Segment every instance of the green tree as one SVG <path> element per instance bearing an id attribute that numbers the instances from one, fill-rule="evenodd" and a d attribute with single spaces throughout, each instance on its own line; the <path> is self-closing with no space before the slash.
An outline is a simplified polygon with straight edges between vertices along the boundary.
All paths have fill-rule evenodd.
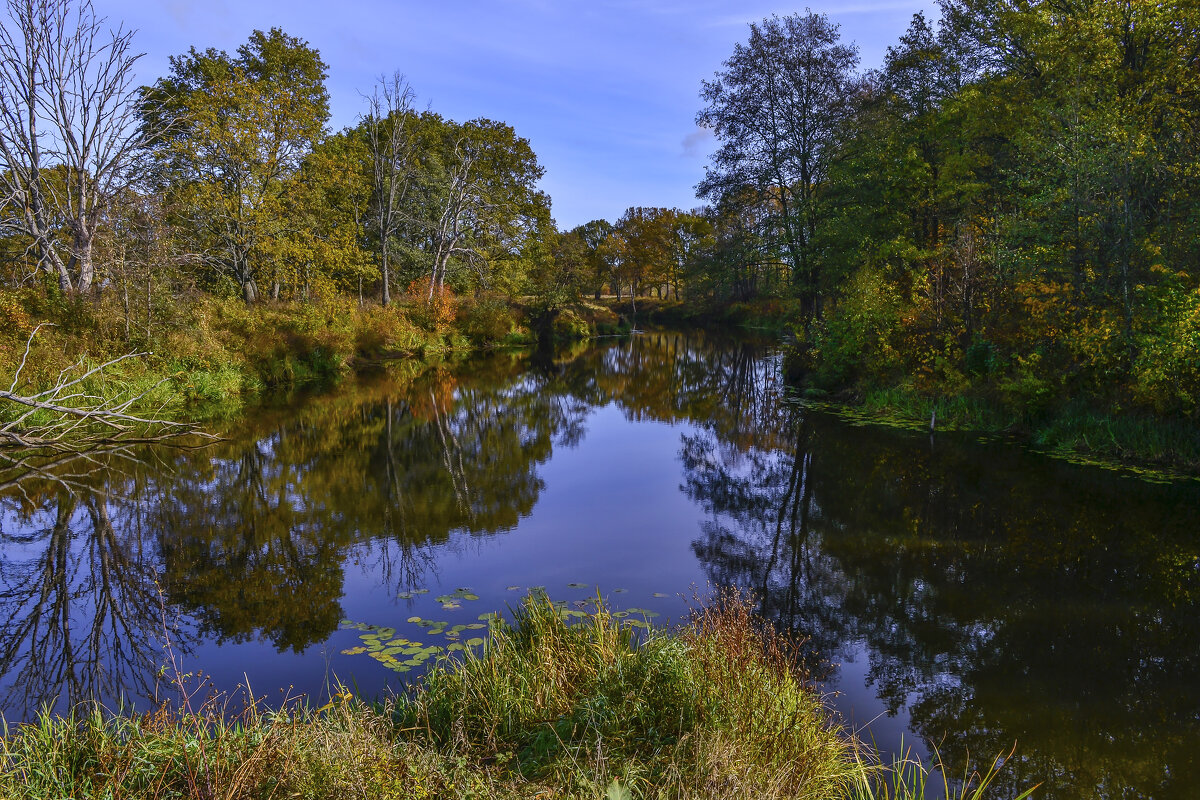
<path id="1" fill-rule="evenodd" d="M 530 259 L 542 257 L 533 243 L 552 230 L 549 198 L 535 187 L 544 172 L 528 142 L 505 123 L 482 119 L 459 124 L 428 111 L 412 119 L 419 165 L 413 199 L 407 210 L 408 259 L 416 276 L 428 276 L 428 300 L 451 279 L 462 288 L 516 293 L 522 289 Z"/>
<path id="2" fill-rule="evenodd" d="M 235 281 L 247 303 L 257 300 L 264 271 L 264 254 L 276 239 L 285 234 L 285 191 L 307 155 L 324 134 L 329 111 L 324 83 L 327 69 L 318 52 L 303 41 L 274 28 L 266 34 L 256 30 L 234 56 L 212 49 L 171 58 L 171 74 L 143 90 L 143 120 L 148 130 L 156 133 L 152 143 L 160 164 L 160 179 L 169 191 L 177 221 L 203 261 L 221 277 Z"/>
<path id="3" fill-rule="evenodd" d="M 779 240 L 808 319 L 820 314 L 820 261 L 813 242 L 827 214 L 822 195 L 828 168 L 837 151 L 837 132 L 850 111 L 850 97 L 854 87 L 853 72 L 858 62 L 856 47 L 840 43 L 838 28 L 823 15 L 811 13 L 752 22 L 748 42 L 738 45 L 711 81 L 704 81 L 701 95 L 706 105 L 697 116 L 698 125 L 711 129 L 721 143 L 697 192 L 716 201 L 727 195 L 750 196 L 771 215 L 771 235 Z"/>

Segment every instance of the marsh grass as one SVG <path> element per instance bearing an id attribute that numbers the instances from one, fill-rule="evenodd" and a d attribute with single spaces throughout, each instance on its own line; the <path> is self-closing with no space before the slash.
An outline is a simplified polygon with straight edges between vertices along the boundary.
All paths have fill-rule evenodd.
<path id="1" fill-rule="evenodd" d="M 898 756 L 889 764 L 860 762 L 850 800 L 924 800 L 935 797 L 951 800 L 987 800 L 1004 764 L 1015 753 L 1015 749 L 1007 754 L 998 756 L 982 772 L 968 765 L 961 777 L 952 782 L 939 757 L 933 766 L 925 765 L 908 751 Z M 1034 795 L 1038 787 L 1033 786 L 1013 796 L 1011 800 L 1026 800 Z"/>
<path id="2" fill-rule="evenodd" d="M 0 796 L 7 798 L 362 798 L 801 798 L 914 800 L 923 796 L 924 779 L 872 761 L 868 751 L 845 734 L 799 672 L 789 643 L 754 616 L 744 597 L 726 594 L 699 612 L 676 633 L 638 627 L 600 607 L 582 616 L 535 594 L 514 612 L 513 623 L 495 622 L 483 648 L 440 661 L 407 695 L 370 705 L 341 690 L 320 709 L 297 703 L 269 712 L 252 703 L 238 716 L 212 701 L 184 714 L 165 707 L 149 714 L 43 715 L 30 724 L 6 728 L 0 744 Z M 964 798 L 980 800 L 986 784 Z M 910 785 L 914 792 L 885 794 Z"/>

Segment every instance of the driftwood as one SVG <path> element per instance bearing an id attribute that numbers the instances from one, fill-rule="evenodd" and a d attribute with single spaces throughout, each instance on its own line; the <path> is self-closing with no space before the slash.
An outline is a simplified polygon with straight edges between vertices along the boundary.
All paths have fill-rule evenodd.
<path id="1" fill-rule="evenodd" d="M 22 372 L 25 368 L 34 339 L 45 323 L 36 327 L 30 335 L 10 387 L 0 391 L 0 407 L 16 407 L 16 416 L 0 425 L 0 447 L 38 448 L 67 451 L 89 446 L 120 443 L 125 444 L 160 442 L 190 435 L 211 439 L 218 438 L 202 432 L 194 424 L 134 415 L 128 411 L 164 383 L 166 379 L 138 394 L 125 392 L 109 398 L 88 394 L 83 384 L 89 378 L 125 360 L 142 357 L 150 353 L 129 353 L 87 369 L 84 359 L 61 371 L 52 388 L 30 394 L 18 392 Z"/>

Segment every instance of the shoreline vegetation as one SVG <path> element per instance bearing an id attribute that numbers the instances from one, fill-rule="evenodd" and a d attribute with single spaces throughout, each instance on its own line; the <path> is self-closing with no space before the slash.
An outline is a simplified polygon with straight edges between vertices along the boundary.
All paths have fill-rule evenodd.
<path id="1" fill-rule="evenodd" d="M 1015 401 L 1001 380 L 978 381 L 962 386 L 956 394 L 945 387 L 935 391 L 918 389 L 911 377 L 898 377 L 895 382 L 863 381 L 851 383 L 831 382 L 803 345 L 795 328 L 795 310 L 775 299 L 705 308 L 676 301 L 638 298 L 636 318 L 639 324 L 690 326 L 731 326 L 783 336 L 786 378 L 799 401 L 837 415 L 856 424 L 875 424 L 917 431 L 951 431 L 1006 439 L 1056 458 L 1107 469 L 1115 469 L 1153 480 L 1200 479 L 1200 426 L 1186 416 L 1157 415 L 1144 409 L 1113 410 L 1083 397 L 1032 407 Z M 630 301 L 607 300 L 603 304 L 621 319 L 630 319 L 634 312 Z"/>
<path id="2" fill-rule="evenodd" d="M 467 798 L 583 797 L 610 800 L 664 797 L 919 800 L 927 795 L 976 800 L 991 796 L 1007 753 L 979 771 L 949 778 L 909 757 L 885 764 L 837 723 L 796 665 L 792 644 L 755 616 L 746 597 L 721 594 L 677 630 L 637 628 L 609 612 L 602 601 L 591 613 L 575 612 L 541 594 L 529 595 L 510 623 L 496 619 L 485 644 L 440 660 L 404 694 L 371 704 L 341 688 L 319 709 L 300 701 L 270 712 L 256 703 L 237 717 L 228 715 L 220 699 L 186 698 L 176 710 L 166 705 L 148 713 L 107 715 L 98 709 L 6 728 L 0 743 L 0 794 L 9 798 L 86 797 L 226 799 L 278 797 Z"/>
<path id="3" fill-rule="evenodd" d="M 533 304 L 496 296 L 457 298 L 436 314 L 419 298 L 400 298 L 387 307 L 336 297 L 320 303 L 264 303 L 248 306 L 240 300 L 201 296 L 176 308 L 176 318 L 152 336 L 127 338 L 118 312 L 104 301 L 49 300 L 39 291 L 0 292 L 0 361 L 10 366 L 0 377 L 7 384 L 26 347 L 30 348 L 21 384 L 31 392 L 44 391 L 66 372 L 68 377 L 135 349 L 146 354 L 117 364 L 83 381 L 81 396 L 117 398 L 143 394 L 132 411 L 155 414 L 172 422 L 209 423 L 234 418 L 256 405 L 312 387 L 331 387 L 350 375 L 386 369 L 409 371 L 481 350 L 579 341 L 596 336 L 628 334 L 632 326 L 737 327 L 783 338 L 786 376 L 799 401 L 835 414 L 855 424 L 869 423 L 912 430 L 968 433 L 1010 440 L 1055 457 L 1156 480 L 1200 479 L 1200 428 L 1188 419 L 1130 410 L 1119 414 L 1083 401 L 1068 401 L 1035 410 L 1013 402 L 998 383 L 976 382 L 957 394 L 929 394 L 906 378 L 892 384 L 860 383 L 844 387 L 826 382 L 796 342 L 794 309 L 777 299 L 718 306 L 652 298 L 587 300 L 555 310 L 553 316 L 540 316 Z M 19 408 L 0 408 L 0 425 L 11 420 Z"/>
<path id="4" fill-rule="evenodd" d="M 546 318 L 536 317 L 529 307 L 505 298 L 486 296 L 458 300 L 433 310 L 419 298 L 405 298 L 386 307 L 337 297 L 318 303 L 264 303 L 248 306 L 240 300 L 201 296 L 175 307 L 174 317 L 147 335 L 129 337 L 118 311 L 105 301 L 75 300 L 31 290 L 0 292 L 0 381 L 7 387 L 21 364 L 20 380 L 12 386 L 33 396 L 66 379 L 73 379 L 103 363 L 138 353 L 89 376 L 78 386 L 76 401 L 139 396 L 133 411 L 150 412 L 174 422 L 204 423 L 238 416 L 249 406 L 305 388 L 332 386 L 351 374 L 371 372 L 392 364 L 431 364 L 464 353 L 486 349 L 533 346 L 540 340 L 570 342 L 594 335 L 628 332 L 628 324 L 603 306 L 582 303 Z M 11 420 L 21 409 L 0 403 L 0 425 Z M 40 417 L 28 421 L 31 426 L 44 420 Z"/>

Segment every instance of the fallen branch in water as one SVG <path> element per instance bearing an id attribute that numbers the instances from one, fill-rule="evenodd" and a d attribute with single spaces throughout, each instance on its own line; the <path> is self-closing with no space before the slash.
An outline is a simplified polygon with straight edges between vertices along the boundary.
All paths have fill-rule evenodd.
<path id="1" fill-rule="evenodd" d="M 134 415 L 128 411 L 164 383 L 166 379 L 137 394 L 126 392 L 107 398 L 87 393 L 83 382 L 124 360 L 145 356 L 150 353 L 132 353 L 123 355 L 86 370 L 83 358 L 62 370 L 52 388 L 30 394 L 17 392 L 22 372 L 26 366 L 33 342 L 44 323 L 37 326 L 30 335 L 9 389 L 0 391 L 0 410 L 6 402 L 18 407 L 16 417 L 0 425 L 0 447 L 70 449 L 85 445 L 116 443 L 160 442 L 189 434 L 212 439 L 218 438 L 198 430 L 194 424 Z"/>

